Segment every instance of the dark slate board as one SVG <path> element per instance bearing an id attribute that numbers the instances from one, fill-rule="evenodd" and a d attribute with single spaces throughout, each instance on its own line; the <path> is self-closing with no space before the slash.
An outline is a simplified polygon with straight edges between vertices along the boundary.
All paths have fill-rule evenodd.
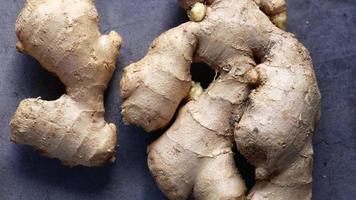
<path id="1" fill-rule="evenodd" d="M 15 47 L 16 38 L 14 31 L 14 24 L 18 13 L 23 4 L 23 0 L 0 0 L 0 102 L 0 199 L 13 200 L 23 199 L 30 200 L 42 200 L 112 199 L 131 200 L 152 199 L 156 200 L 165 198 L 156 186 L 146 166 L 146 147 L 156 136 L 146 134 L 141 129 L 124 125 L 120 115 L 119 80 L 123 67 L 143 57 L 150 42 L 162 32 L 187 20 L 184 13 L 179 7 L 176 0 L 113 0 L 97 1 L 97 7 L 101 17 L 101 30 L 106 33 L 113 29 L 117 31 L 123 36 L 124 42 L 115 74 L 106 95 L 107 120 L 115 123 L 120 127 L 119 146 L 116 163 L 100 168 L 89 169 L 84 167 L 70 168 L 63 167 L 58 161 L 45 158 L 38 155 L 29 148 L 13 145 L 9 140 L 9 121 L 21 99 L 41 96 L 45 99 L 55 99 L 63 93 L 63 87 L 58 80 L 42 69 L 34 59 L 16 52 Z M 314 188 L 314 200 L 351 200 L 356 199 L 356 68 L 356 2 L 352 0 L 289 0 L 289 31 L 294 32 L 310 51 L 313 58 L 322 96 L 322 116 L 314 140 L 315 153 Z"/>

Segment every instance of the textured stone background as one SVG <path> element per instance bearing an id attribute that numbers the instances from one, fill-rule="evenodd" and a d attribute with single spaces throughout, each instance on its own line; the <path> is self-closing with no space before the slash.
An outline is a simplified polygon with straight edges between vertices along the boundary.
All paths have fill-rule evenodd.
<path id="1" fill-rule="evenodd" d="M 9 121 L 21 99 L 40 96 L 45 99 L 55 99 L 63 93 L 63 88 L 57 79 L 41 68 L 34 59 L 16 52 L 14 26 L 17 15 L 23 4 L 23 0 L 0 0 L 0 131 L 0 199 L 14 200 L 23 199 L 29 200 L 54 199 L 119 199 L 124 200 L 165 199 L 153 181 L 146 166 L 146 147 L 156 136 L 145 134 L 141 129 L 123 125 L 119 109 L 120 102 L 118 84 L 122 69 L 126 65 L 143 57 L 150 42 L 162 32 L 187 20 L 185 15 L 178 6 L 176 0 L 111 0 L 97 1 L 97 7 L 101 17 L 101 30 L 107 34 L 113 28 L 123 36 L 124 43 L 115 74 L 106 95 L 107 120 L 117 123 L 120 129 L 119 138 L 120 146 L 117 155 L 117 162 L 102 168 L 92 169 L 78 167 L 72 169 L 61 166 L 58 161 L 41 157 L 28 148 L 15 145 L 9 142 Z M 313 58 L 322 96 L 322 116 L 314 140 L 315 153 L 314 188 L 313 200 L 351 200 L 356 199 L 356 68 L 356 2 L 352 0 L 289 0 L 289 31 L 293 32 L 309 49 Z"/>

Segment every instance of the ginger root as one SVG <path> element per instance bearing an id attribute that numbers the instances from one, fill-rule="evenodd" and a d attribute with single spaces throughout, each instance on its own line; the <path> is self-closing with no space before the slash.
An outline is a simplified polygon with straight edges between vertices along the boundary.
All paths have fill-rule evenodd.
<path id="1" fill-rule="evenodd" d="M 160 188 L 169 199 L 186 199 L 192 191 L 195 198 L 207 200 L 226 199 L 244 199 L 246 190 L 244 182 L 235 166 L 232 151 L 234 140 L 238 149 L 256 169 L 256 184 L 247 195 L 247 199 L 258 200 L 304 200 L 311 199 L 312 183 L 312 134 L 319 115 L 320 94 L 313 69 L 312 61 L 307 50 L 293 35 L 277 28 L 270 20 L 281 13 L 286 13 L 285 1 L 265 0 L 256 1 L 250 0 L 181 0 L 181 5 L 193 16 L 191 8 L 198 2 L 203 3 L 207 6 L 206 15 L 201 22 L 191 21 L 165 32 L 152 43 L 146 56 L 141 60 L 125 68 L 121 83 L 121 94 L 124 99 L 122 113 L 126 123 L 139 125 L 147 131 L 152 131 L 167 126 L 181 102 L 190 92 L 191 84 L 190 65 L 194 62 L 204 62 L 221 74 L 196 100 L 191 100 L 181 108 L 175 121 L 161 137 L 148 147 L 148 166 Z M 285 18 L 275 24 L 283 28 Z"/>
<path id="2" fill-rule="evenodd" d="M 103 93 L 115 69 L 117 57 L 121 42 L 121 38 L 117 33 L 112 31 L 109 35 L 101 35 L 98 28 L 98 17 L 94 0 L 27 0 L 16 22 L 16 33 L 18 38 L 17 49 L 36 58 L 43 67 L 57 76 L 66 87 L 66 93 L 56 100 L 52 101 L 46 101 L 39 98 L 22 100 L 10 123 L 11 129 L 11 140 L 16 143 L 29 145 L 48 157 L 59 159 L 63 164 L 71 166 L 79 165 L 90 166 L 98 166 L 110 159 L 114 158 L 117 139 L 116 126 L 104 120 L 104 111 Z"/>

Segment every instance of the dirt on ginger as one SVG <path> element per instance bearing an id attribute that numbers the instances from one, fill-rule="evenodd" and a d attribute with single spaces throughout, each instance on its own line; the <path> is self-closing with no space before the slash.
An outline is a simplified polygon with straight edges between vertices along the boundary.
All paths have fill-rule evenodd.
<path id="1" fill-rule="evenodd" d="M 284 31 L 287 14 L 285 0 L 181 0 L 182 7 L 187 10 L 192 21 L 185 23 L 162 34 L 152 43 L 146 56 L 141 60 L 126 67 L 121 82 L 121 94 L 124 99 L 122 113 L 126 123 L 139 125 L 147 131 L 151 131 L 166 127 L 172 119 L 181 102 L 191 93 L 192 82 L 189 68 L 193 62 L 204 62 L 220 74 L 200 96 L 193 99 L 181 107 L 175 121 L 161 137 L 148 147 L 148 166 L 158 185 L 169 199 L 186 199 L 192 192 L 196 199 L 210 200 L 225 199 L 280 200 L 310 200 L 312 193 L 312 163 L 313 159 L 312 136 L 319 114 L 320 95 L 309 52 L 292 34 Z M 234 142 L 241 154 L 256 167 L 256 184 L 247 195 L 244 181 L 235 166 L 232 149 Z"/>
<path id="2" fill-rule="evenodd" d="M 116 66 L 116 61 L 122 38 L 113 30 L 109 35 L 101 35 L 98 28 L 98 17 L 94 0 L 27 0 L 16 22 L 16 32 L 18 39 L 17 46 L 18 50 L 33 57 L 47 70 L 57 76 L 66 87 L 66 93 L 56 100 L 52 101 L 46 101 L 39 98 L 26 99 L 21 102 L 10 123 L 11 129 L 11 140 L 16 143 L 29 145 L 48 157 L 59 159 L 63 164 L 73 166 L 77 165 L 92 166 L 99 166 L 114 157 L 117 140 L 116 126 L 104 120 L 104 110 L 103 94 Z"/>

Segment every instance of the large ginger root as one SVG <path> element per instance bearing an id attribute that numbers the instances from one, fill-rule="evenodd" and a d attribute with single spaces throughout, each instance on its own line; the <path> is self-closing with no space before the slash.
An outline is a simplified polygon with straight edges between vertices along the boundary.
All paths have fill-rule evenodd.
<path id="1" fill-rule="evenodd" d="M 72 166 L 76 165 L 97 166 L 114 157 L 117 139 L 116 126 L 104 120 L 104 111 L 103 94 L 115 68 L 117 55 L 121 42 L 121 38 L 116 32 L 112 32 L 108 35 L 101 35 L 98 28 L 98 17 L 94 0 L 28 0 L 17 19 L 16 32 L 19 40 L 17 47 L 20 51 L 36 58 L 44 68 L 58 76 L 66 87 L 66 94 L 54 101 L 44 101 L 39 98 L 22 100 L 10 123 L 11 127 L 11 140 L 17 143 L 29 145 L 40 151 L 44 155 L 61 160 L 63 164 Z"/>
<path id="2" fill-rule="evenodd" d="M 181 0 L 181 5 L 188 10 L 189 17 L 193 20 L 170 30 L 164 33 L 153 42 L 146 56 L 140 61 L 125 68 L 121 84 L 121 94 L 125 101 L 122 106 L 122 112 L 125 122 L 140 125 L 147 131 L 155 130 L 166 126 L 172 118 L 181 101 L 190 93 L 191 83 L 190 69 L 191 62 L 204 62 L 214 69 L 219 71 L 220 75 L 197 100 L 192 100 L 181 108 L 173 125 L 156 141 L 148 147 L 148 165 L 160 188 L 170 199 L 186 199 L 192 191 L 196 199 L 244 199 L 246 188 L 234 164 L 232 148 L 234 140 L 238 149 L 256 168 L 256 184 L 246 198 L 254 200 L 304 200 L 311 199 L 312 183 L 312 147 L 311 140 L 315 125 L 318 119 L 320 96 L 310 56 L 307 50 L 292 35 L 276 27 L 271 20 L 282 29 L 285 25 L 285 18 L 279 18 L 274 16 L 286 16 L 285 2 L 272 0 L 210 0 L 206 1 L 188 0 Z"/>

